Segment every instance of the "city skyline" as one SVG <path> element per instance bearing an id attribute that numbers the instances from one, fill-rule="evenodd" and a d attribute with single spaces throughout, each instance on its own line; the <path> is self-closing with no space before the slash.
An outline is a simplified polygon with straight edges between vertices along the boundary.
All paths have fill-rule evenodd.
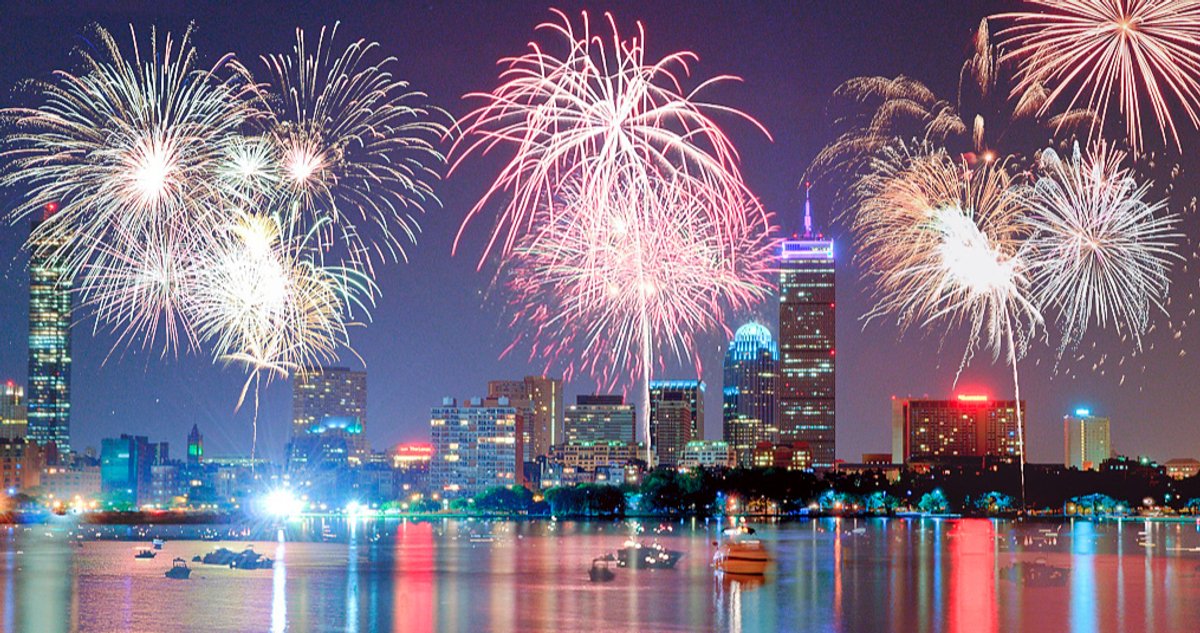
<path id="1" fill-rule="evenodd" d="M 450 226 L 457 222 L 480 182 L 467 175 L 446 182 L 446 208 L 426 215 L 424 235 L 412 250 L 413 264 L 388 265 L 384 278 L 388 289 L 371 325 L 353 334 L 374 382 L 396 387 L 371 393 L 371 440 L 385 445 L 425 437 L 428 410 L 444 394 L 475 393 L 481 378 L 527 375 L 541 369 L 517 356 L 496 360 L 508 341 L 498 312 L 487 300 L 488 277 L 474 272 L 471 258 L 449 257 Z M 162 359 L 156 350 L 113 348 L 111 336 L 92 336 L 90 320 L 76 325 L 72 436 L 75 447 L 99 446 L 99 439 L 129 432 L 179 440 L 198 422 L 214 455 L 249 449 L 249 411 L 232 412 L 242 378 L 237 372 L 208 366 L 208 360 L 184 355 Z M 1067 360 L 1068 371 L 1051 380 L 1051 358 L 1024 370 L 1032 418 L 1027 423 L 1031 461 L 1051 462 L 1060 458 L 1061 416 L 1079 406 L 1090 406 L 1113 419 L 1113 444 L 1118 451 L 1166 459 L 1200 454 L 1200 448 L 1188 433 L 1193 402 L 1176 385 L 1198 355 L 1180 357 L 1177 352 L 1190 342 L 1185 330 L 1183 344 L 1167 338 L 1132 363 L 1148 365 L 1147 372 L 1110 369 L 1125 350 L 1118 345 L 1107 364 L 1091 369 L 1101 359 L 1098 352 L 1082 361 Z M 622 25 L 641 17 L 655 32 L 665 50 L 679 42 L 699 50 L 704 70 L 746 75 L 746 94 L 764 94 L 765 104 L 752 109 L 777 136 L 774 144 L 762 142 L 747 130 L 733 128 L 739 143 L 746 143 L 746 174 L 785 229 L 798 230 L 802 194 L 798 185 L 806 161 L 827 138 L 824 107 L 833 85 L 855 74 L 895 74 L 913 66 L 911 57 L 891 66 L 879 55 L 856 57 L 851 49 L 823 42 L 821 52 L 837 51 L 847 65 L 819 71 L 809 95 L 771 93 L 763 70 L 753 68 L 748 59 L 765 53 L 761 43 L 750 52 L 734 52 L 731 42 L 742 32 L 714 33 L 710 44 L 697 34 L 712 32 L 693 24 L 676 26 L 665 19 L 670 10 L 629 4 L 613 8 Z M 886 450 L 889 395 L 950 397 L 957 358 L 936 359 L 938 341 L 911 334 L 897 344 L 894 323 L 877 322 L 862 329 L 858 321 L 869 302 L 844 229 L 833 217 L 830 191 L 814 190 L 814 212 L 831 230 L 843 258 L 839 261 L 839 457 L 853 462 L 860 453 Z M 389 53 L 401 55 L 401 69 L 454 113 L 461 114 L 460 93 L 487 85 L 491 48 L 461 63 L 482 66 L 449 83 L 431 80 L 413 59 L 431 50 L 430 41 L 446 34 L 424 34 L 409 43 L 399 34 L 377 34 L 358 16 L 345 16 L 359 33 L 382 40 Z M 75 41 L 84 18 L 97 18 L 115 30 L 130 20 L 147 27 L 142 16 L 117 12 L 64 19 L 59 15 L 32 15 L 29 36 L 47 46 L 6 72 L 43 76 L 67 57 L 63 39 Z M 826 30 L 867 32 L 887 26 L 857 4 L 839 12 L 817 9 L 784 11 L 788 27 L 817 38 Z M 270 453 L 279 451 L 289 432 L 291 391 L 282 381 L 264 390 L 260 444 Z M 24 384 L 24 309 L 12 309 L 3 314 L 4 339 L 0 341 L 0 376 Z M 7 235 L 2 243 L 7 260 L 0 290 L 12 306 L 24 294 L 24 256 L 18 254 L 19 235 Z M 1000 397 L 1009 392 L 1004 367 L 978 362 L 964 374 L 959 387 L 986 391 Z M 547 16 L 533 13 L 505 21 L 491 46 L 502 55 L 520 50 L 531 26 Z M 988 9 L 982 4 L 958 8 L 937 19 L 966 44 L 969 31 Z M 706 383 L 719 385 L 720 360 L 729 332 L 708 336 L 701 350 Z M 952 83 L 958 58 L 933 60 L 926 79 L 940 88 Z M 198 22 L 201 37 L 219 51 L 222 26 L 230 17 L 219 12 Z M 751 319 L 765 322 L 777 335 L 774 300 L 726 324 L 732 330 Z M 781 110 L 792 100 L 807 115 L 806 126 L 788 122 Z M 597 391 L 596 386 L 578 378 L 566 384 L 566 398 Z M 693 378 L 687 364 L 656 373 L 656 378 Z M 476 29 L 490 19 L 486 9 L 472 9 L 469 22 Z M 303 15 L 305 26 L 320 25 L 341 16 Z M 710 414 L 704 438 L 720 438 L 717 417 Z M 717 411 L 720 390 L 712 387 L 706 409 Z M 695 21 L 714 20 L 713 11 L 700 8 Z M 438 10 L 467 12 L 466 5 L 452 5 Z M 751 10 L 745 21 L 768 13 Z M 249 58 L 261 51 L 237 49 Z M 904 35 L 889 45 L 902 49 Z M 11 86 L 18 76 L 0 76 Z M 288 32 L 263 39 L 286 39 Z M 19 37 L 0 30 L 0 38 Z"/>

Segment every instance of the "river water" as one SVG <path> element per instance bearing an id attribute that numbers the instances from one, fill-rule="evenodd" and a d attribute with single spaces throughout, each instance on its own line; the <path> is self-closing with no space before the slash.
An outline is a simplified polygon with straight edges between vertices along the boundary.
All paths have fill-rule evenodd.
<path id="1" fill-rule="evenodd" d="M 312 519 L 284 526 L 248 525 L 229 538 L 229 529 L 21 526 L 0 528 L 0 627 L 5 632 L 111 631 L 162 632 L 206 631 L 398 631 L 420 633 L 439 631 L 754 631 L 987 633 L 993 631 L 1200 631 L 1200 523 L 1130 521 L 1022 523 L 976 519 L 826 519 L 755 526 L 776 560 L 763 581 L 717 577 L 709 564 L 720 526 L 715 522 L 641 523 L 642 538 L 685 553 L 674 570 L 617 570 L 614 582 L 591 583 L 586 572 L 592 558 L 619 547 L 636 527 L 630 522 L 327 520 Z M 221 546 L 239 551 L 247 544 L 277 561 L 273 569 L 249 571 L 194 564 L 191 579 L 180 581 L 163 577 L 174 556 L 188 559 Z M 1037 562 L 1065 570 L 1061 583 L 1043 583 L 1009 571 L 1012 564 Z M 133 548 L 158 534 L 169 539 L 156 559 L 135 561 Z"/>

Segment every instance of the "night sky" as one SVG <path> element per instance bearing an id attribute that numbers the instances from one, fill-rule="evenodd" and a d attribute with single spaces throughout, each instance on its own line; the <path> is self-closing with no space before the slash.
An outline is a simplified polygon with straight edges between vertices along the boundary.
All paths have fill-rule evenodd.
<path id="1" fill-rule="evenodd" d="M 952 98 L 973 30 L 981 18 L 1011 6 L 998 2 L 885 2 L 880 1 L 688 2 L 557 3 L 567 13 L 612 11 L 623 31 L 632 34 L 638 19 L 646 25 L 650 59 L 687 48 L 698 53 L 697 75 L 735 74 L 746 80 L 709 93 L 713 100 L 737 106 L 759 119 L 775 136 L 772 143 L 745 123 L 730 119 L 725 127 L 743 154 L 744 172 L 752 188 L 789 232 L 798 226 L 804 197 L 798 183 L 809 160 L 831 137 L 829 95 L 838 84 L 852 76 L 909 74 L 927 83 L 939 94 Z M 144 40 L 151 25 L 178 31 L 194 20 L 196 42 L 206 62 L 232 51 L 254 68 L 259 54 L 291 50 L 296 26 L 313 31 L 341 19 L 341 42 L 360 37 L 377 40 L 400 61 L 394 70 L 456 116 L 469 110 L 461 95 L 495 86 L 498 58 L 523 52 L 538 23 L 552 18 L 548 4 L 531 2 L 439 2 L 429 4 L 300 2 L 295 3 L 89 2 L 0 10 L 0 106 L 19 104 L 16 83 L 74 64 L 70 52 L 88 22 L 100 22 L 127 44 L 130 22 Z M 369 370 L 368 437 L 377 448 L 401 440 L 428 441 L 428 410 L 445 396 L 484 395 L 487 379 L 522 377 L 533 369 L 520 353 L 497 360 L 510 340 L 498 302 L 485 298 L 491 270 L 475 271 L 489 223 L 471 224 L 463 253 L 450 257 L 453 234 L 496 170 L 499 157 L 472 161 L 437 189 L 445 207 L 425 215 L 418 243 L 408 248 L 411 262 L 384 266 L 377 277 L 383 294 L 368 328 L 355 330 L 352 340 Z M 1130 347 L 1111 336 L 1093 336 L 1083 344 L 1084 360 L 1067 359 L 1055 374 L 1052 347 L 1040 344 L 1022 366 L 1022 395 L 1028 400 L 1030 460 L 1062 462 L 1062 414 L 1080 405 L 1112 418 L 1113 443 L 1120 452 L 1157 458 L 1200 457 L 1200 438 L 1195 431 L 1200 390 L 1191 388 L 1200 358 L 1192 331 L 1180 325 L 1195 305 L 1196 280 L 1192 266 L 1178 271 L 1168 318 L 1158 314 L 1145 353 L 1132 357 Z M 233 410 L 244 375 L 238 367 L 217 367 L 203 354 L 161 357 L 161 350 L 112 349 L 113 339 L 84 322 L 75 330 L 72 434 L 74 449 L 96 446 L 102 437 L 134 431 L 182 448 L 187 430 L 198 422 L 213 455 L 249 450 L 251 409 Z M 963 340 L 910 333 L 900 340 L 893 322 L 860 322 L 871 303 L 846 230 L 829 217 L 829 191 L 813 191 L 815 219 L 838 243 L 838 456 L 848 461 L 890 449 L 890 397 L 894 394 L 949 396 Z M 23 382 L 26 374 L 27 256 L 19 249 L 28 227 L 23 221 L 0 234 L 0 377 Z M 263 391 L 259 447 L 279 456 L 290 428 L 290 386 L 278 381 Z M 720 391 L 724 333 L 713 333 L 700 348 L 709 393 L 706 438 L 720 438 Z M 962 376 L 957 390 L 1011 397 L 1011 375 L 984 352 Z M 730 328 L 757 317 L 777 333 L 777 302 L 769 301 L 752 314 L 735 315 Z M 567 386 L 568 401 L 595 386 L 581 380 Z M 1171 202 L 1178 208 L 1188 187 L 1186 171 Z M 687 377 L 692 369 L 674 367 L 661 378 Z M 0 192 L 0 204 L 10 208 L 13 192 Z"/>

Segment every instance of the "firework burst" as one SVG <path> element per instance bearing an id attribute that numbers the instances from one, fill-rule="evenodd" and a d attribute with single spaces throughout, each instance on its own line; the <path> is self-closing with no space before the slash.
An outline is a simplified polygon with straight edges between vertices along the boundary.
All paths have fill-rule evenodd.
<path id="1" fill-rule="evenodd" d="M 374 260 L 405 258 L 404 243 L 414 241 L 419 227 L 414 214 L 439 203 L 431 185 L 439 176 L 431 167 L 445 162 L 436 144 L 448 131 L 437 119 L 447 115 L 427 104 L 427 97 L 392 75 L 395 58 L 382 55 L 378 43 L 356 40 L 337 53 L 333 43 L 337 35 L 337 26 L 321 30 L 314 48 L 310 48 L 303 31 L 299 30 L 293 53 L 263 56 L 272 89 L 280 96 L 264 101 L 269 114 L 265 139 L 271 143 L 279 183 L 316 219 L 327 219 L 326 231 L 317 237 L 323 250 L 335 243 L 345 246 L 354 266 L 370 269 Z"/>
<path id="2" fill-rule="evenodd" d="M 735 242 L 727 242 L 709 220 L 702 199 L 688 199 L 675 183 L 659 183 L 649 192 L 622 187 L 613 191 L 606 213 L 598 214 L 585 207 L 585 198 L 566 199 L 558 209 L 542 209 L 534 219 L 538 229 L 518 242 L 506 273 L 514 313 L 513 324 L 534 323 L 534 354 L 549 362 L 566 356 L 581 359 L 569 369 L 600 377 L 606 388 L 613 388 L 627 373 L 642 374 L 653 368 L 648 365 L 665 354 L 700 365 L 694 354 L 694 333 L 722 326 L 726 311 L 747 308 L 763 298 L 769 289 L 770 229 L 765 216 L 755 213 L 744 219 Z"/>
<path id="3" fill-rule="evenodd" d="M 135 33 L 132 56 L 126 57 L 109 31 L 95 27 L 96 53 L 83 49 L 84 73 L 57 72 L 53 80 L 36 85 L 43 102 L 36 108 L 4 111 L 12 122 L 0 156 L 6 167 L 0 183 L 28 194 L 12 217 L 25 217 L 54 202 L 59 211 L 39 225 L 30 243 L 54 244 L 54 253 L 40 253 L 64 267 L 80 289 L 85 303 L 112 310 L 100 319 L 113 325 L 122 338 L 153 338 L 161 328 L 168 348 L 179 340 L 176 322 L 180 284 L 159 282 L 153 292 L 143 285 L 152 277 L 167 274 L 199 228 L 216 222 L 211 213 L 216 192 L 206 176 L 219 159 L 219 141 L 231 135 L 254 114 L 247 99 L 249 88 L 231 72 L 225 57 L 209 70 L 200 67 L 188 33 L 178 40 L 152 30 L 148 48 L 138 48 Z M 140 252 L 144 259 L 128 256 Z"/>
<path id="4" fill-rule="evenodd" d="M 751 122 L 766 135 L 766 129 L 740 110 L 700 100 L 700 94 L 716 83 L 737 80 L 730 76 L 716 76 L 685 92 L 681 78 L 687 75 L 696 56 L 689 52 L 673 53 L 653 63 L 646 62 L 645 35 L 639 23 L 637 36 L 623 39 L 611 14 L 605 14 L 611 29 L 611 40 L 591 32 L 587 14 L 583 13 L 583 32 L 576 32 L 564 13 L 554 11 L 561 21 L 539 25 L 566 46 L 561 56 L 533 44 L 526 55 L 503 59 L 502 84 L 492 92 L 467 95 L 485 102 L 458 122 L 455 167 L 472 153 L 485 153 L 499 146 L 514 146 L 517 152 L 465 219 L 463 228 L 497 196 L 510 196 L 480 261 L 496 246 L 505 255 L 525 232 L 531 229 L 539 209 L 559 197 L 565 182 L 578 189 L 580 195 L 603 204 L 615 187 L 633 186 L 651 189 L 665 174 L 667 182 L 682 174 L 704 186 L 701 194 L 710 198 L 710 212 L 715 218 L 739 216 L 749 197 L 739 171 L 737 149 L 712 117 L 719 112 Z"/>
<path id="5" fill-rule="evenodd" d="M 213 246 L 200 252 L 191 288 L 189 306 L 199 337 L 212 343 L 217 359 L 245 364 L 251 372 L 284 377 L 304 367 L 334 361 L 341 346 L 349 347 L 347 321 L 350 306 L 366 307 L 362 302 L 373 296 L 374 287 L 370 279 L 347 269 L 322 266 L 315 259 L 320 256 L 312 244 L 316 226 L 304 233 L 297 233 L 297 223 L 286 215 L 238 213 L 235 220 L 217 229 Z"/>
<path id="6" fill-rule="evenodd" d="M 1166 213 L 1166 201 L 1149 202 L 1150 183 L 1139 183 L 1130 170 L 1122 166 L 1126 154 L 1111 149 L 1107 144 L 1097 144 L 1082 155 L 1077 145 L 1072 156 L 1065 160 L 1049 149 L 1041 159 L 1042 174 L 1028 191 L 1032 275 L 1040 305 L 1057 308 L 1062 332 L 1059 355 L 1078 344 L 1092 322 L 1102 327 L 1113 321 L 1118 333 L 1130 335 L 1139 349 L 1152 306 L 1162 310 L 1168 287 L 1171 260 L 1179 258 L 1174 246 L 1181 236 L 1175 230 L 1178 219 Z"/>
<path id="7" fill-rule="evenodd" d="M 1200 125 L 1197 103 L 1200 98 L 1200 0 L 1027 0 L 1040 10 L 995 16 L 1012 24 L 999 33 L 1009 49 L 1002 58 L 1020 60 L 1018 89 L 1044 84 L 1051 88 L 1040 110 L 1045 113 L 1053 104 L 1067 102 L 1070 108 L 1080 106 L 1100 113 L 1091 129 L 1102 129 L 1106 112 L 1110 112 L 1114 99 L 1125 125 L 1130 146 L 1139 154 L 1143 146 L 1143 127 L 1156 126 L 1164 142 L 1172 141 L 1181 147 L 1173 109 L 1180 107 L 1195 128 Z"/>
<path id="8" fill-rule="evenodd" d="M 1023 206 L 1002 164 L 988 164 L 972 170 L 942 149 L 911 151 L 901 146 L 889 149 L 874 161 L 874 169 L 860 180 L 855 191 L 860 207 L 853 227 L 860 242 L 861 259 L 876 280 L 877 304 L 866 318 L 894 315 L 903 329 L 914 325 L 925 327 L 941 321 L 951 327 L 965 323 L 970 336 L 958 372 L 969 362 L 977 346 L 992 350 L 995 359 L 1002 353 L 1012 369 L 1015 392 L 1018 446 L 1006 448 L 1020 459 L 1022 503 L 1024 499 L 1024 422 L 1021 413 L 1018 362 L 1043 319 L 1033 296 L 1023 240 Z"/>
<path id="9" fill-rule="evenodd" d="M 40 254 L 65 269 L 99 326 L 112 328 L 119 344 L 164 342 L 163 353 L 181 347 L 210 349 L 217 361 L 244 365 L 250 372 L 237 406 L 254 383 L 256 425 L 258 384 L 336 359 L 341 349 L 351 350 L 347 330 L 356 312 L 365 315 L 378 290 L 372 279 L 374 260 L 383 255 L 404 256 L 397 234 L 412 238 L 418 229 L 413 214 L 432 201 L 433 168 L 445 161 L 433 144 L 447 132 L 422 96 L 391 75 L 392 59 L 381 56 L 375 43 L 353 42 L 339 54 L 332 46 L 337 29 L 322 30 L 315 50 L 309 50 L 299 30 L 294 54 L 264 57 L 271 83 L 261 84 L 229 54 L 205 70 L 187 32 L 178 39 L 152 31 L 148 45 L 124 51 L 107 31 L 96 27 L 93 48 L 81 50 L 85 68 L 78 74 L 62 71 L 36 86 L 41 103 L 32 108 L 4 110 L 9 127 L 0 148 L 0 184 L 21 192 L 25 200 L 9 217 L 17 221 L 45 208 L 58 211 L 37 226 L 29 244 L 45 244 Z M 332 252 L 341 265 L 325 265 Z"/>
<path id="10" fill-rule="evenodd" d="M 853 226 L 859 241 L 860 259 L 876 279 L 877 305 L 868 318 L 895 315 L 903 329 L 944 320 L 953 325 L 968 324 L 970 336 L 960 369 L 980 346 L 998 355 L 1004 350 L 1007 361 L 1015 362 L 1023 353 L 1031 334 L 1042 318 L 1033 300 L 1023 245 L 1023 206 L 1001 164 L 971 170 L 943 150 L 913 151 L 901 146 L 889 150 L 876 160 L 874 171 L 860 180 L 855 193 L 861 204 Z"/>
<path id="11" fill-rule="evenodd" d="M 694 332 L 722 322 L 721 300 L 742 306 L 762 296 L 760 249 L 769 228 L 768 218 L 742 180 L 733 143 L 712 117 L 719 112 L 753 122 L 749 116 L 733 108 L 699 100 L 698 94 L 714 83 L 735 79 L 721 75 L 685 92 L 680 78 L 688 74 L 695 55 L 682 51 L 648 64 L 642 27 L 634 38 L 622 38 L 611 15 L 606 15 L 612 38 L 592 34 L 586 13 L 579 33 L 563 13 L 554 11 L 562 21 L 540 25 L 565 47 L 556 54 L 533 43 L 528 54 L 502 60 L 501 85 L 490 93 L 467 95 L 485 102 L 459 122 L 455 167 L 469 155 L 486 153 L 500 146 L 514 148 L 514 155 L 468 215 L 459 234 L 493 199 L 509 196 L 478 262 L 481 267 L 489 253 L 498 252 L 510 277 L 518 314 L 533 323 L 534 354 L 550 359 L 577 354 L 585 358 L 579 366 L 609 385 L 629 375 L 641 378 L 641 428 L 648 439 L 648 384 L 657 349 L 670 349 L 680 358 L 690 356 Z"/>

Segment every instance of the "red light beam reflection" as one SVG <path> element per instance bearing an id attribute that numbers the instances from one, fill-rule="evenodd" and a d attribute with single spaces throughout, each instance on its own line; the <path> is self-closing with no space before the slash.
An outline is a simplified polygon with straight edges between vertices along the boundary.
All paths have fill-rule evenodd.
<path id="1" fill-rule="evenodd" d="M 996 596 L 996 585 L 995 530 L 991 521 L 986 519 L 967 519 L 955 521 L 949 531 L 950 577 L 949 594 L 948 629 L 949 633 L 982 633 L 998 631 Z"/>
<path id="2" fill-rule="evenodd" d="M 395 620 L 393 631 L 408 633 L 433 633 L 436 604 L 435 596 L 437 579 L 435 573 L 436 559 L 433 527 L 431 523 L 406 520 L 398 527 L 395 543 L 394 571 L 395 575 L 393 605 L 395 613 L 404 615 Z"/>

